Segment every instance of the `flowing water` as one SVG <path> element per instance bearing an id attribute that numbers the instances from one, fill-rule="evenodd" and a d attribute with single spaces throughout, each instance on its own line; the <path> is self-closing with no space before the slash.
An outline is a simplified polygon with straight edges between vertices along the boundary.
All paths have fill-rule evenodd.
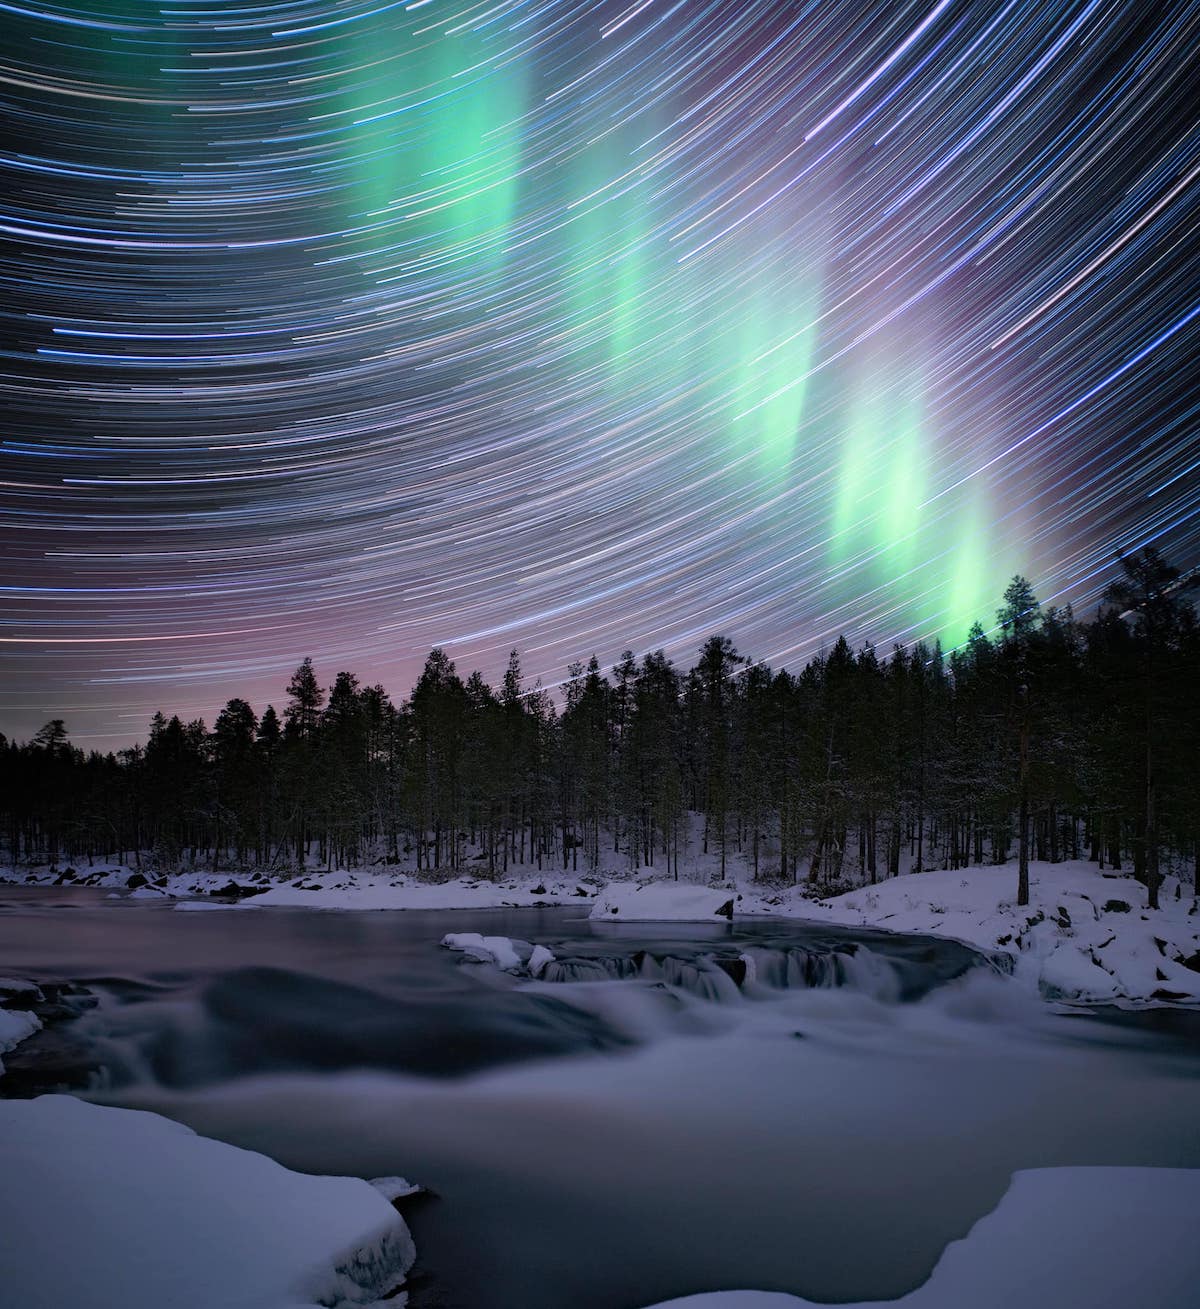
<path id="1" fill-rule="evenodd" d="M 417 1309 L 628 1309 L 692 1291 L 746 1286 L 789 1291 L 819 1300 L 896 1297 L 924 1279 L 943 1248 L 997 1202 L 1016 1168 L 1064 1164 L 1141 1164 L 1200 1167 L 1200 1135 L 1195 1128 L 1200 1046 L 1186 1019 L 1109 1023 L 1052 1013 L 964 946 L 783 921 L 681 926 L 591 924 L 577 909 L 343 914 L 249 908 L 203 912 L 79 891 L 0 889 L 0 973 L 87 986 L 93 1006 L 10 1057 L 9 1093 L 31 1075 L 91 1082 L 85 1093 L 109 1103 L 153 1109 L 307 1172 L 408 1176 L 431 1190 L 405 1210 L 419 1249 L 410 1302 Z M 557 957 L 540 983 L 505 975 L 438 948 L 445 931 L 508 935 L 548 946 Z"/>

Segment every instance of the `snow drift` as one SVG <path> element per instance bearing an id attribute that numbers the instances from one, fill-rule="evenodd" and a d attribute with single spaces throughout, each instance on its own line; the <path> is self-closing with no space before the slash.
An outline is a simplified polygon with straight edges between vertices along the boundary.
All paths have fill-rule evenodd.
<path id="1" fill-rule="evenodd" d="M 5 1240 L 3 1291 L 5 1303 L 25 1309 L 131 1309 L 134 1305 L 182 1309 L 291 1309 L 318 1304 L 332 1308 L 373 1303 L 399 1285 L 416 1255 L 407 1227 L 380 1192 L 361 1179 L 298 1175 L 262 1155 L 201 1137 L 185 1126 L 151 1113 L 101 1107 L 63 1096 L 45 1096 L 34 1100 L 0 1102 L 0 1156 L 4 1161 L 0 1221 Z"/>
<path id="2" fill-rule="evenodd" d="M 1157 1309 L 1192 1309 L 1196 1302 L 1197 1260 L 1192 1216 L 1200 1205 L 1200 1170 L 1123 1167 L 1067 1167 L 1018 1172 L 997 1209 L 980 1220 L 963 1240 L 950 1243 L 925 1284 L 897 1300 L 844 1305 L 842 1309 L 1009 1309 L 1016 1304 L 1025 1309 L 1126 1309 L 1135 1305 L 1152 1305 Z M 784 1294 L 738 1291 L 691 1296 L 661 1304 L 651 1309 L 818 1309 L 816 1302 Z"/>

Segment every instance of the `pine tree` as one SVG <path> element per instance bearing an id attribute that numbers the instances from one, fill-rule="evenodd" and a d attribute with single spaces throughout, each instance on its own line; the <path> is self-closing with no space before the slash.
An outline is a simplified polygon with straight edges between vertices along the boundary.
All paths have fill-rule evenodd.
<path id="1" fill-rule="evenodd" d="M 1033 646 L 1040 622 L 1040 606 L 1028 581 L 1019 574 L 1012 579 L 1004 594 L 1002 607 L 997 611 L 997 621 L 1003 632 L 1003 650 L 1008 666 L 1014 701 L 1013 715 L 1018 738 L 1018 836 L 1019 848 L 1017 905 L 1022 906 L 1029 904 L 1029 752 L 1031 729 L 1031 704 L 1030 683 L 1032 672 Z"/>

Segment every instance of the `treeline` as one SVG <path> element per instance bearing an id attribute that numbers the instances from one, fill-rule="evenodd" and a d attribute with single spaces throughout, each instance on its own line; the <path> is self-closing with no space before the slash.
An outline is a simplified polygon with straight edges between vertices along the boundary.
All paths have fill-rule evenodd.
<path id="1" fill-rule="evenodd" d="M 1108 868 L 1132 867 L 1156 895 L 1162 855 L 1194 859 L 1200 824 L 1195 768 L 1200 738 L 1200 634 L 1178 570 L 1148 549 L 1128 559 L 1095 620 L 1081 623 L 1068 609 L 1042 608 L 1021 576 L 1007 587 L 992 637 L 977 623 L 964 646 L 945 657 L 938 646 L 853 650 L 843 638 L 796 674 L 746 660 L 725 636 L 708 639 L 692 669 L 682 672 L 660 652 L 626 656 L 606 674 L 596 660 L 572 666 L 558 705 L 544 689 L 524 687 L 516 651 L 498 689 L 473 672 L 464 681 L 444 651 L 434 649 L 406 703 L 341 671 L 326 692 L 307 658 L 291 678 L 281 714 L 232 698 L 211 726 L 156 714 L 146 744 L 107 755 L 71 747 L 62 720 L 51 721 L 28 744 L 3 743 L 0 802 L 13 862 L 116 860 L 168 871 L 182 866 L 274 870 L 379 863 L 497 875 L 517 866 L 583 872 L 618 862 L 671 874 L 700 852 L 722 871 L 735 853 L 759 878 L 833 885 L 1018 856 L 1023 880 L 1028 859 L 1089 858 Z"/>

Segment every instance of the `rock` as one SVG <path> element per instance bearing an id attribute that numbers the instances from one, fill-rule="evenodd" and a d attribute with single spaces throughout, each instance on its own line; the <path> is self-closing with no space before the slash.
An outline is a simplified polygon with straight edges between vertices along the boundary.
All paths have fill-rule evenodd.
<path id="1" fill-rule="evenodd" d="M 748 965 L 745 957 L 731 958 L 715 957 L 712 962 L 731 979 L 739 989 L 744 986 L 747 979 Z"/>
<path id="2" fill-rule="evenodd" d="M 1127 913 L 1131 911 L 1131 907 L 1129 903 L 1125 901 L 1117 899 L 1108 899 L 1103 906 L 1103 912 L 1116 913 Z"/>
<path id="3" fill-rule="evenodd" d="M 4 1070 L 0 1083 L 4 1097 L 14 1099 L 28 1099 L 51 1092 L 85 1089 L 100 1071 L 102 1065 L 85 1044 L 75 1040 L 59 1029 L 44 1028 L 4 1055 Z"/>
<path id="4" fill-rule="evenodd" d="M 132 873 L 126 880 L 126 887 L 131 890 L 137 889 L 148 885 L 148 880 L 142 873 Z"/>
<path id="5" fill-rule="evenodd" d="M 239 899 L 263 894 L 270 888 L 261 886 L 246 886 L 238 884 L 231 880 L 224 887 L 212 890 L 210 894 L 215 897 Z M 298 889 L 313 890 L 321 889 L 318 887 L 302 887 Z"/>
<path id="6" fill-rule="evenodd" d="M 7 978 L 0 978 L 0 1007 L 15 1010 L 28 1010 L 44 999 L 43 990 L 36 984 L 25 979 Z"/>

